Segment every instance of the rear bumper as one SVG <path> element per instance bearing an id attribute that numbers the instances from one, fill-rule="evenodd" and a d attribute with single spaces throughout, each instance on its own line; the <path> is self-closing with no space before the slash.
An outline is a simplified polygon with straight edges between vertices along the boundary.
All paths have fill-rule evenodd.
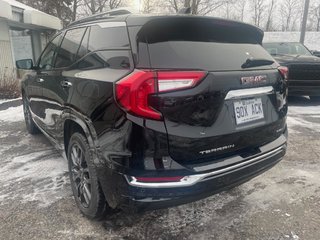
<path id="1" fill-rule="evenodd" d="M 116 194 L 111 198 L 116 201 L 113 206 L 119 207 L 127 211 L 132 211 L 136 212 L 175 206 L 198 200 L 231 188 L 243 183 L 269 169 L 279 162 L 285 154 L 286 150 L 286 132 L 281 138 L 260 148 L 264 150 L 260 154 L 236 163 L 232 165 L 218 169 L 202 172 L 198 174 L 192 174 L 177 182 L 160 182 L 154 183 L 142 182 L 138 182 L 134 177 L 114 172 L 112 174 L 114 177 L 104 184 L 102 182 L 102 189 L 107 184 L 113 183 L 114 190 L 112 194 Z M 105 192 L 106 195 L 111 193 Z"/>
<path id="2" fill-rule="evenodd" d="M 130 196 L 125 197 L 124 207 L 129 206 L 130 210 L 140 211 L 156 209 L 174 206 L 202 199 L 225 190 L 232 188 L 245 182 L 269 169 L 281 160 L 285 153 L 287 147 L 283 146 L 282 150 L 267 157 L 263 158 L 256 162 L 253 162 L 244 166 L 219 174 L 207 177 L 193 185 L 185 187 L 157 188 L 150 188 L 130 186 Z"/>
<path id="3" fill-rule="evenodd" d="M 289 95 L 296 96 L 306 95 L 309 96 L 320 96 L 320 80 L 289 80 L 288 83 L 289 81 L 288 89 Z"/>

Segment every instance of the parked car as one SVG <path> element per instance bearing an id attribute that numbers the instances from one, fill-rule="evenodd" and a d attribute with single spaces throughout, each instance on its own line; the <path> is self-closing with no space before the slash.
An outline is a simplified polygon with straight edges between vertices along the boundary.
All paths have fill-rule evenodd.
<path id="1" fill-rule="evenodd" d="M 320 100 L 320 58 L 312 55 L 312 54 L 303 44 L 294 42 L 272 42 L 268 43 L 263 43 L 263 45 L 268 52 L 275 58 L 280 65 L 288 67 L 289 71 L 288 80 L 288 85 L 289 95 L 307 95 L 312 99 L 318 101 Z"/>
<path id="2" fill-rule="evenodd" d="M 168 207 L 200 199 L 241 184 L 269 169 L 285 156 L 287 135 L 286 118 L 287 111 L 285 74 L 287 69 L 279 66 L 261 45 L 263 32 L 254 26 L 238 22 L 207 17 L 181 15 L 171 16 L 150 16 L 125 14 L 113 11 L 75 22 L 55 35 L 48 44 L 32 71 L 22 82 L 22 93 L 25 118 L 28 131 L 33 134 L 40 130 L 46 135 L 68 160 L 71 184 L 75 200 L 82 213 L 90 218 L 101 218 L 110 208 L 118 208 L 128 211 L 140 211 Z M 31 60 L 18 61 L 16 66 L 27 66 Z"/>
<path id="3" fill-rule="evenodd" d="M 314 50 L 311 51 L 311 52 L 314 56 L 319 57 L 320 57 L 320 51 Z"/>

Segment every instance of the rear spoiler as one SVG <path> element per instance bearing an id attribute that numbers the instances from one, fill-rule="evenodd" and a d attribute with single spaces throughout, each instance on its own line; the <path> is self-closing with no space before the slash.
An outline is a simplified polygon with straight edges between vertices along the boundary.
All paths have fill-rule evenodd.
<path id="1" fill-rule="evenodd" d="M 246 43 L 257 43 L 261 45 L 265 33 L 259 28 L 252 25 L 241 22 L 211 17 L 189 16 L 184 15 L 162 16 L 143 16 L 130 15 L 127 19 L 127 26 L 142 26 L 137 35 L 137 39 L 142 42 L 147 41 L 150 43 L 154 42 L 163 41 L 167 39 L 174 40 L 174 39 L 179 40 L 178 35 L 185 37 L 190 40 L 194 39 L 199 41 L 210 38 L 211 41 L 233 42 Z M 180 29 L 179 33 L 175 34 L 176 29 Z"/>

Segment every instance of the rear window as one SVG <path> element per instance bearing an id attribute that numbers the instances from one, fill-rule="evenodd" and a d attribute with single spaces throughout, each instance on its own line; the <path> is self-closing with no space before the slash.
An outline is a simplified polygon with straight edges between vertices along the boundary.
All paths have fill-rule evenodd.
<path id="1" fill-rule="evenodd" d="M 138 34 L 138 41 L 147 43 L 150 56 L 151 67 L 156 68 L 193 69 L 201 69 L 211 71 L 219 71 L 242 70 L 242 66 L 248 58 L 263 59 L 273 61 L 272 57 L 268 53 L 260 44 L 263 36 L 261 32 L 253 27 L 234 22 L 221 21 L 217 20 L 214 21 L 206 19 L 178 19 L 163 20 L 150 23 L 143 26 Z M 254 69 L 265 69 L 273 66 L 264 66 L 254 67 Z"/>

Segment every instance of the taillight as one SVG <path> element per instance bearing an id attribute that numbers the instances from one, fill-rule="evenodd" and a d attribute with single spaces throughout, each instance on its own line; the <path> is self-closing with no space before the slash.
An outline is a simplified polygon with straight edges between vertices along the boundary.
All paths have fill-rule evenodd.
<path id="1" fill-rule="evenodd" d="M 206 74 L 205 72 L 197 71 L 160 71 L 136 70 L 116 83 L 115 90 L 116 100 L 124 110 L 138 116 L 158 120 L 162 118 L 161 114 L 150 106 L 148 100 L 149 96 L 153 94 L 166 92 L 185 89 L 193 87 L 199 83 L 203 79 Z"/>
<path id="2" fill-rule="evenodd" d="M 185 72 L 181 71 L 179 72 L 158 72 L 157 76 L 158 80 L 158 88 L 159 92 L 163 92 L 179 90 L 193 87 L 198 84 L 200 80 L 202 80 L 205 75 L 205 72 L 195 71 L 190 72 L 192 71 Z"/>
<path id="3" fill-rule="evenodd" d="M 288 68 L 284 66 L 280 66 L 279 68 L 278 66 L 278 69 L 280 73 L 285 80 L 288 80 L 289 70 Z"/>

